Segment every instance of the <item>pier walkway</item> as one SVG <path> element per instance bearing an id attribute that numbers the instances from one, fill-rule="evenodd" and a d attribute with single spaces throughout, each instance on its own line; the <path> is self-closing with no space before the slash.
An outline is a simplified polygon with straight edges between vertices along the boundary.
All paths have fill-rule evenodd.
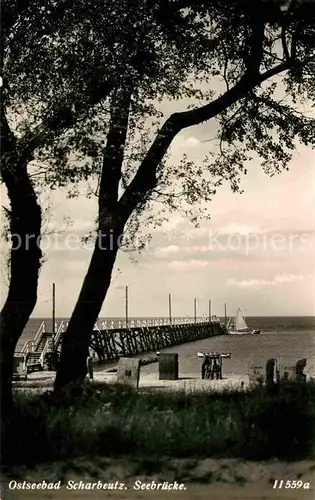
<path id="1" fill-rule="evenodd" d="M 117 327 L 113 321 L 98 320 L 91 335 L 90 344 L 90 354 L 95 361 L 102 362 L 118 359 L 122 356 L 128 357 L 143 353 L 147 353 L 164 348 L 223 334 L 225 330 L 219 320 L 207 321 L 203 318 L 176 318 L 170 325 L 165 318 L 152 318 L 130 322 L 130 327 Z M 21 348 L 21 340 L 15 354 L 18 364 L 22 362 L 29 371 L 46 369 L 52 354 L 60 352 L 63 334 L 67 329 L 68 320 L 59 320 L 55 325 L 55 332 L 53 336 L 51 321 L 42 321 L 36 333 L 32 338 L 28 328 L 28 338 Z"/>

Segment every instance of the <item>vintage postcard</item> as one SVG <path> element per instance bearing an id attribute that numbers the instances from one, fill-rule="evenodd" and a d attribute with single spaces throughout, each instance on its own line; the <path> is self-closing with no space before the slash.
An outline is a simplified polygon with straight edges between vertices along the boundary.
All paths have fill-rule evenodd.
<path id="1" fill-rule="evenodd" d="M 2 0 L 1 11 L 1 373 L 1 500 L 121 500 L 138 499 L 311 500 L 315 494 L 315 251 L 314 217 L 315 213 L 315 1 L 304 0 Z"/>

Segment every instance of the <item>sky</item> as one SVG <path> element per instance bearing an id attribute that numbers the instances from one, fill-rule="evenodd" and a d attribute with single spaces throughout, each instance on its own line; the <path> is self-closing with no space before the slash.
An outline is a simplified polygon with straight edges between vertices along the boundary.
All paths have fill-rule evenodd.
<path id="1" fill-rule="evenodd" d="M 152 239 L 140 255 L 128 248 L 119 251 L 112 277 L 112 282 L 99 317 L 120 317 L 125 315 L 125 286 L 129 288 L 129 316 L 168 316 L 168 293 L 172 298 L 172 316 L 194 316 L 194 297 L 197 301 L 197 315 L 207 314 L 210 299 L 212 314 L 223 315 L 226 302 L 228 315 L 234 315 L 239 306 L 247 316 L 272 316 L 315 315 L 315 151 L 299 145 L 287 171 L 271 178 L 264 172 L 258 161 L 252 161 L 241 183 L 242 194 L 234 194 L 227 183 L 222 186 L 207 207 L 211 217 L 211 221 L 203 221 L 198 229 L 178 213 L 169 215 L 167 222 L 152 231 Z M 37 304 L 32 316 L 41 317 L 52 316 L 52 284 L 56 283 L 56 316 L 70 317 L 91 257 L 92 243 L 82 244 L 80 239 L 93 229 L 97 211 L 97 198 L 88 199 L 84 185 L 81 197 L 68 199 L 64 191 L 57 190 L 45 195 L 45 205 L 49 201 L 51 208 L 42 243 L 45 259 L 40 273 Z M 206 142 L 214 133 L 213 123 L 205 123 L 182 131 L 172 142 L 170 161 L 176 165 L 181 159 L 184 152 L 192 162 L 200 163 L 211 147 L 211 141 Z M 2 240 L 1 285 L 1 305 L 6 298 L 7 284 L 4 271 L 6 245 Z M 175 111 L 185 109 L 185 102 L 164 105 L 163 111 L 165 116 Z M 1 205 L 8 204 L 3 186 L 1 192 Z M 143 224 L 144 233 L 151 229 Z M 63 222 L 65 215 L 70 223 Z M 52 232 L 56 227 L 59 233 Z"/>

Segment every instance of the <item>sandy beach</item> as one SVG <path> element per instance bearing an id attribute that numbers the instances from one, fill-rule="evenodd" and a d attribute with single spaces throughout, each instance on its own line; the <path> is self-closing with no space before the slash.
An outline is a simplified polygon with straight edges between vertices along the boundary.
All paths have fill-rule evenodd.
<path id="1" fill-rule="evenodd" d="M 146 389 L 155 390 L 183 390 L 186 392 L 208 390 L 220 391 L 226 389 L 239 389 L 246 388 L 249 384 L 249 379 L 247 375 L 232 375 L 226 376 L 221 380 L 203 380 L 199 378 L 193 373 L 182 373 L 178 380 L 159 380 L 158 372 L 152 373 L 148 373 L 144 368 L 140 370 L 139 387 L 140 390 Z M 54 372 L 43 371 L 45 372 L 36 372 L 29 374 L 26 381 L 21 381 L 15 382 L 14 387 L 21 389 L 39 389 L 51 388 L 54 382 L 55 374 Z M 110 384 L 117 383 L 117 373 L 110 373 L 106 370 L 96 370 L 93 375 L 93 381 L 106 383 Z M 91 380 L 87 376 L 87 381 Z"/>
<path id="2" fill-rule="evenodd" d="M 199 390 L 215 390 L 219 391 L 225 389 L 242 389 L 242 382 L 244 383 L 244 387 L 249 384 L 248 376 L 236 375 L 225 376 L 222 380 L 203 380 L 192 373 L 185 373 L 180 376 L 178 380 L 159 380 L 158 373 L 140 373 L 139 384 L 139 389 L 146 389 L 144 388 L 160 390 L 158 389 L 173 390 L 183 390 L 187 392 Z M 109 374 L 101 372 L 96 372 L 94 375 L 94 380 L 111 383 L 117 382 L 117 376 L 114 374 Z"/>
<path id="3" fill-rule="evenodd" d="M 121 500 L 137 499 L 144 500 L 152 496 L 161 500 L 167 500 L 175 496 L 185 500 L 206 500 L 210 499 L 229 500 L 310 500 L 314 498 L 315 476 L 315 461 L 284 462 L 273 460 L 253 462 L 236 459 L 174 459 L 169 461 L 161 472 L 152 474 L 145 474 L 135 458 L 77 457 L 72 468 L 71 464 L 54 463 L 39 466 L 36 470 L 19 470 L 16 478 L 13 470 L 9 478 L 3 478 L 6 485 L 3 498 L 10 500 L 86 500 L 100 500 L 106 498 Z M 201 380 L 195 373 L 183 372 L 178 380 L 159 380 L 157 362 L 153 365 L 143 366 L 140 371 L 139 391 L 168 390 L 201 391 L 229 389 L 241 389 L 249 384 L 248 375 L 227 375 L 221 380 Z M 55 375 L 54 372 L 37 372 L 29 375 L 26 382 L 15 383 L 19 391 L 41 392 L 52 388 Z M 59 491 L 25 490 L 10 490 L 6 487 L 11 477 L 17 481 L 63 481 Z M 71 490 L 66 487 L 68 480 L 89 484 L 99 481 L 119 481 L 124 483 L 124 489 L 111 491 L 85 489 Z M 184 490 L 178 491 L 134 490 L 136 480 L 144 483 L 155 482 L 176 481 L 184 484 Z M 117 374 L 98 367 L 94 372 L 94 382 L 117 383 Z M 272 488 L 276 479 L 285 481 L 299 481 L 302 486 L 298 489 L 286 488 L 280 489 Z"/>

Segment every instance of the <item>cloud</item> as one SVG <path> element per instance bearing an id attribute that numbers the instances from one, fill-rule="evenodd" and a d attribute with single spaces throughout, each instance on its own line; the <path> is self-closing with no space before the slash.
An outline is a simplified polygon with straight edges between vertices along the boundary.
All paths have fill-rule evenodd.
<path id="1" fill-rule="evenodd" d="M 168 245 L 170 246 L 163 247 L 159 247 L 155 250 L 154 254 L 158 257 L 163 257 L 161 258 L 168 256 L 169 254 L 173 254 L 179 252 L 179 247 L 176 245 Z"/>
<path id="2" fill-rule="evenodd" d="M 242 280 L 228 279 L 226 283 L 230 286 L 233 286 L 241 288 L 257 287 L 264 286 L 273 286 L 291 283 L 305 281 L 306 279 L 310 279 L 313 277 L 310 275 L 288 275 L 282 274 L 284 275 L 277 275 L 271 280 L 252 279 L 248 280 Z"/>
<path id="3" fill-rule="evenodd" d="M 175 253 L 181 253 L 182 257 L 186 259 L 189 254 L 193 254 L 198 257 L 198 254 L 201 253 L 210 252 L 209 246 L 203 245 L 186 246 L 180 247 L 176 245 L 170 245 L 165 247 L 157 247 L 154 252 L 154 256 L 160 258 L 165 258 Z"/>
<path id="4" fill-rule="evenodd" d="M 182 251 L 186 253 L 196 253 L 201 252 L 201 253 L 205 252 L 209 252 L 210 250 L 209 246 L 205 245 L 195 245 L 193 246 L 186 246 L 182 248 Z"/>
<path id="5" fill-rule="evenodd" d="M 164 233 L 168 231 L 171 231 L 176 229 L 180 226 L 186 223 L 185 219 L 181 218 L 177 218 L 170 216 L 168 220 L 164 222 L 162 226 L 157 228 L 155 232 L 157 233 L 161 232 Z"/>
<path id="6" fill-rule="evenodd" d="M 265 232 L 265 230 L 264 230 L 259 227 L 255 226 L 251 226 L 243 224 L 232 223 L 230 224 L 217 229 L 218 234 L 226 234 L 224 235 L 233 234 L 245 235 L 254 234 L 261 234 Z"/>
<path id="7" fill-rule="evenodd" d="M 196 146 L 200 144 L 200 141 L 196 138 L 192 136 L 189 137 L 189 138 L 185 140 L 185 144 L 189 146 Z"/>
<path id="8" fill-rule="evenodd" d="M 173 261 L 169 263 L 169 267 L 170 267 L 177 270 L 193 270 L 205 267 L 210 263 L 208 261 L 190 260 L 188 261 Z"/>

